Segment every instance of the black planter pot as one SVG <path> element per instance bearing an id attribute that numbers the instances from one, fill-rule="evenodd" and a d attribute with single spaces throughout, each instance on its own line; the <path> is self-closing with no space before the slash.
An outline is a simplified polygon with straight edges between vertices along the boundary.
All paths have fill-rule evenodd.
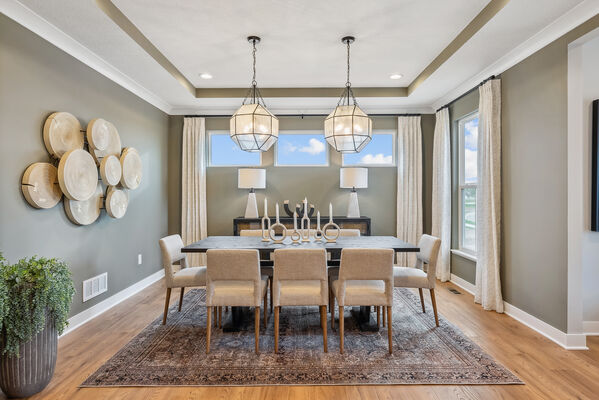
<path id="1" fill-rule="evenodd" d="M 57 351 L 58 333 L 51 318 L 46 318 L 46 327 L 29 341 L 20 345 L 19 357 L 8 356 L 7 354 L 2 355 L 0 350 L 0 387 L 6 396 L 11 397 L 28 397 L 41 391 L 47 386 L 53 375 L 57 357 Z M 4 346 L 0 345 L 0 349 Z"/>

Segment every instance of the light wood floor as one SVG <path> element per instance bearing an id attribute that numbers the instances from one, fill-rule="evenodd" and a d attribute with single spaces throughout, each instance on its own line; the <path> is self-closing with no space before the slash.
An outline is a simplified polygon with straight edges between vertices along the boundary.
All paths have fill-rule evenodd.
<path id="1" fill-rule="evenodd" d="M 58 360 L 54 378 L 49 385 L 36 399 L 76 399 L 84 400 L 107 399 L 138 399 L 142 400 L 163 399 L 300 399 L 304 400 L 317 399 L 486 399 L 599 399 L 599 337 L 588 338 L 589 351 L 567 351 L 530 329 L 507 316 L 484 311 L 474 303 L 470 294 L 455 295 L 449 292 L 450 284 L 440 284 L 436 290 L 439 312 L 458 327 L 485 350 L 521 378 L 527 385 L 501 386 L 345 386 L 239 387 L 214 388 L 207 387 L 93 388 L 78 388 L 78 385 L 161 313 L 164 299 L 164 283 L 160 281 L 60 339 Z M 329 341 L 331 349 L 337 348 L 337 335 L 330 335 Z M 173 291 L 171 304 L 177 304 L 179 292 Z"/>

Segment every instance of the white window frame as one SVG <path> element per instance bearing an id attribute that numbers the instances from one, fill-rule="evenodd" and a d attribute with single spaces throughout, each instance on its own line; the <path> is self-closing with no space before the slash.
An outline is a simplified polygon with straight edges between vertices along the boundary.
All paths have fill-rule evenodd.
<path id="1" fill-rule="evenodd" d="M 459 170 L 458 199 L 458 251 L 465 254 L 466 258 L 473 260 L 476 260 L 476 252 L 463 247 L 463 197 L 462 193 L 464 189 L 471 188 L 477 189 L 478 185 L 478 175 L 477 178 L 477 183 L 467 183 L 465 182 L 464 135 L 464 128 L 465 124 L 479 117 L 478 109 L 473 112 L 465 115 L 457 120 L 459 153 L 458 166 Z M 478 214 L 478 203 L 476 206 L 476 211 Z"/>
<path id="2" fill-rule="evenodd" d="M 330 159 L 329 146 L 326 140 L 324 140 L 325 146 L 326 164 L 279 164 L 278 159 L 278 149 L 280 141 L 278 139 L 275 145 L 273 165 L 276 167 L 330 167 Z M 279 132 L 279 139 L 285 135 L 303 135 L 320 136 L 321 134 L 324 139 L 324 131 L 318 130 L 284 130 Z"/>
<path id="3" fill-rule="evenodd" d="M 342 167 L 367 167 L 380 168 L 397 167 L 397 130 L 393 129 L 380 129 L 376 130 L 373 130 L 373 139 L 375 135 L 392 135 L 392 164 L 376 164 L 354 163 L 347 163 L 345 160 L 345 154 L 342 154 Z M 364 148 L 367 149 L 368 145 Z"/>
<path id="4" fill-rule="evenodd" d="M 239 164 L 217 165 L 213 165 L 212 160 L 212 149 L 211 144 L 212 140 L 212 136 L 217 135 L 230 135 L 229 130 L 212 130 L 207 132 L 207 145 L 206 154 L 208 161 L 207 167 L 212 167 L 216 168 L 223 167 L 231 168 L 248 167 L 261 167 L 263 162 L 262 152 L 259 153 L 259 164 Z M 230 142 L 234 145 L 236 144 L 233 141 Z"/>

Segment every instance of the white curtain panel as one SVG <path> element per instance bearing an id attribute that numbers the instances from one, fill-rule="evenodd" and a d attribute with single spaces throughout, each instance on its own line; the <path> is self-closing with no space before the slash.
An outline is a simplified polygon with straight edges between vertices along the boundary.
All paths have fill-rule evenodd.
<path id="1" fill-rule="evenodd" d="M 422 139 L 421 116 L 398 117 L 398 128 L 397 199 L 397 237 L 415 246 L 419 241 L 422 234 L 423 217 L 422 194 Z M 398 253 L 397 261 L 399 266 L 415 266 L 415 253 Z"/>
<path id="2" fill-rule="evenodd" d="M 206 197 L 206 166 L 205 135 L 205 118 L 184 118 L 182 145 L 182 218 L 181 222 L 182 238 L 185 245 L 201 240 L 207 236 Z M 193 266 L 205 265 L 205 254 L 188 254 L 188 265 Z"/>
<path id="3" fill-rule="evenodd" d="M 501 87 L 499 79 L 492 79 L 482 85 L 479 89 L 480 98 L 479 103 L 478 150 L 477 168 L 478 186 L 477 185 L 476 244 L 477 253 L 475 302 L 480 303 L 485 310 L 495 310 L 499 313 L 503 313 L 503 304 L 500 279 L 500 233 L 501 211 Z"/>
<path id="4" fill-rule="evenodd" d="M 434 132 L 433 149 L 432 204 L 432 235 L 441 239 L 440 253 L 437 262 L 436 274 L 438 279 L 444 282 L 450 280 L 450 259 L 451 237 L 451 165 L 450 142 L 450 125 L 448 108 L 444 108 L 436 113 L 436 123 Z"/>

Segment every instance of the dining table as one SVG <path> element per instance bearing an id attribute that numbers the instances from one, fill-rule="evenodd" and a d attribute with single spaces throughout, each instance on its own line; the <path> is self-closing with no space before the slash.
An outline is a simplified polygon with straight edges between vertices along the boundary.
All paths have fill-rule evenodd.
<path id="1" fill-rule="evenodd" d="M 329 267 L 329 273 L 336 273 L 339 267 L 339 261 L 342 250 L 347 248 L 392 249 L 396 252 L 419 252 L 419 248 L 393 236 L 366 236 L 352 237 L 340 236 L 334 242 L 318 241 L 313 238 L 307 242 L 293 243 L 290 238 L 286 238 L 281 244 L 273 241 L 263 241 L 261 237 L 249 236 L 208 236 L 206 238 L 183 247 L 181 251 L 185 253 L 204 253 L 212 249 L 255 249 L 259 251 L 262 265 L 273 265 L 269 255 L 277 249 L 324 249 L 330 254 Z M 231 314 L 228 320 L 224 320 L 223 331 L 228 332 L 236 332 L 245 330 L 250 323 L 253 313 L 249 313 L 249 307 L 231 307 Z M 371 306 L 352 307 L 351 313 L 361 331 L 378 331 L 378 326 L 371 316 Z"/>

